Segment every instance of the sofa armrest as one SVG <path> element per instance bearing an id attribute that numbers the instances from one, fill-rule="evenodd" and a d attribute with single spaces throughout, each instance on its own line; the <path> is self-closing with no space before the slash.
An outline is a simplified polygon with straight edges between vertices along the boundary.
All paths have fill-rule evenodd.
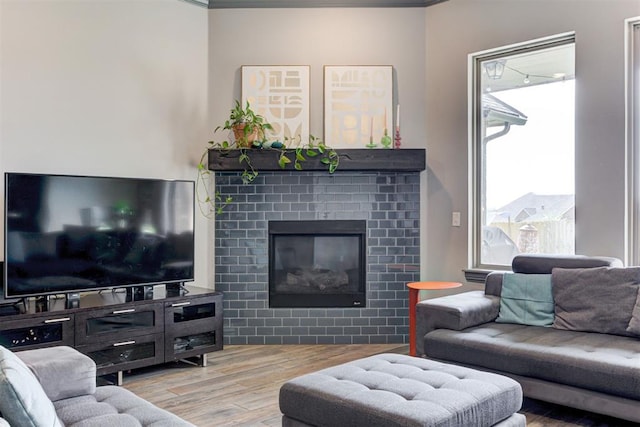
<path id="1" fill-rule="evenodd" d="M 436 329 L 442 329 L 461 330 L 495 320 L 498 316 L 500 304 L 500 298 L 492 295 L 486 295 L 483 291 L 477 290 L 422 301 L 417 304 L 416 309 L 416 347 L 418 355 L 424 355 L 424 336 L 429 332 Z"/>
<path id="2" fill-rule="evenodd" d="M 49 399 L 54 402 L 66 398 L 94 394 L 96 389 L 96 366 L 94 361 L 87 356 L 68 346 L 56 346 L 52 347 L 23 351 L 15 353 L 34 373 Z"/>

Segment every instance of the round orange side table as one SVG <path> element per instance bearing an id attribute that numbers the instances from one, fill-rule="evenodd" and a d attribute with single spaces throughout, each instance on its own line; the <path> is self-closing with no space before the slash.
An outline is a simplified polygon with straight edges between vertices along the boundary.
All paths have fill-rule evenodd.
<path id="1" fill-rule="evenodd" d="M 406 284 L 409 289 L 409 331 L 410 349 L 409 353 L 412 357 L 416 355 L 416 306 L 418 302 L 419 290 L 440 290 L 461 287 L 462 283 L 457 282 L 435 281 L 426 281 L 424 282 L 411 282 Z"/>

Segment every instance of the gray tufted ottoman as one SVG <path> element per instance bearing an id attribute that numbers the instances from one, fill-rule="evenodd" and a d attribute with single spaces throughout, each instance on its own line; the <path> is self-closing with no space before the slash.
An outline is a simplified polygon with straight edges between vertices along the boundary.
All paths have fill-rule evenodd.
<path id="1" fill-rule="evenodd" d="M 498 426 L 503 427 L 526 426 L 525 416 L 517 413 L 522 403 L 522 393 L 520 385 L 513 380 L 499 375 L 415 357 L 396 354 L 382 354 L 347 363 L 298 377 L 287 382 L 280 389 L 279 404 L 283 414 L 282 425 L 286 427 L 321 426 L 375 427 L 410 426 Z"/>

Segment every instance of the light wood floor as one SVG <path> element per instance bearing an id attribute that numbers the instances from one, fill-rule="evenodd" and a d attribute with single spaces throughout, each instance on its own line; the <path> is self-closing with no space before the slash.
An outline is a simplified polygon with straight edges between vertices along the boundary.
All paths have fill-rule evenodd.
<path id="1" fill-rule="evenodd" d="M 309 372 L 375 354 L 387 352 L 407 354 L 408 346 L 386 345 L 265 345 L 259 346 L 226 346 L 224 350 L 209 354 L 207 367 L 196 367 L 183 363 L 173 363 L 150 368 L 141 369 L 125 374 L 123 386 L 151 402 L 174 413 L 200 427 L 237 426 L 280 426 L 281 415 L 278 406 L 278 394 L 280 386 L 287 380 Z M 559 426 L 586 426 L 617 427 L 637 425 L 606 417 L 526 399 L 521 412 L 526 415 L 528 427 Z"/>

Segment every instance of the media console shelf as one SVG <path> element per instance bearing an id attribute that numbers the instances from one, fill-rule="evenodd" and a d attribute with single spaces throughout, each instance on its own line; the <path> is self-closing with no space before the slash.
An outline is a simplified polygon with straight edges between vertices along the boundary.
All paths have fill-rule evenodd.
<path id="1" fill-rule="evenodd" d="M 23 313 L 0 317 L 0 344 L 15 351 L 59 345 L 68 345 L 88 355 L 96 362 L 98 375 L 117 374 L 116 384 L 122 384 L 122 371 L 173 361 L 197 357 L 202 366 L 206 366 L 206 353 L 223 349 L 222 293 L 190 286 L 185 287 L 186 293 L 166 293 L 164 286 L 156 286 L 148 299 L 132 300 L 132 293 L 106 291 L 89 293 L 81 296 L 78 308 L 65 309 L 65 299 L 50 298 L 48 311 L 39 312 L 41 306 L 31 299 L 27 303 Z"/>

